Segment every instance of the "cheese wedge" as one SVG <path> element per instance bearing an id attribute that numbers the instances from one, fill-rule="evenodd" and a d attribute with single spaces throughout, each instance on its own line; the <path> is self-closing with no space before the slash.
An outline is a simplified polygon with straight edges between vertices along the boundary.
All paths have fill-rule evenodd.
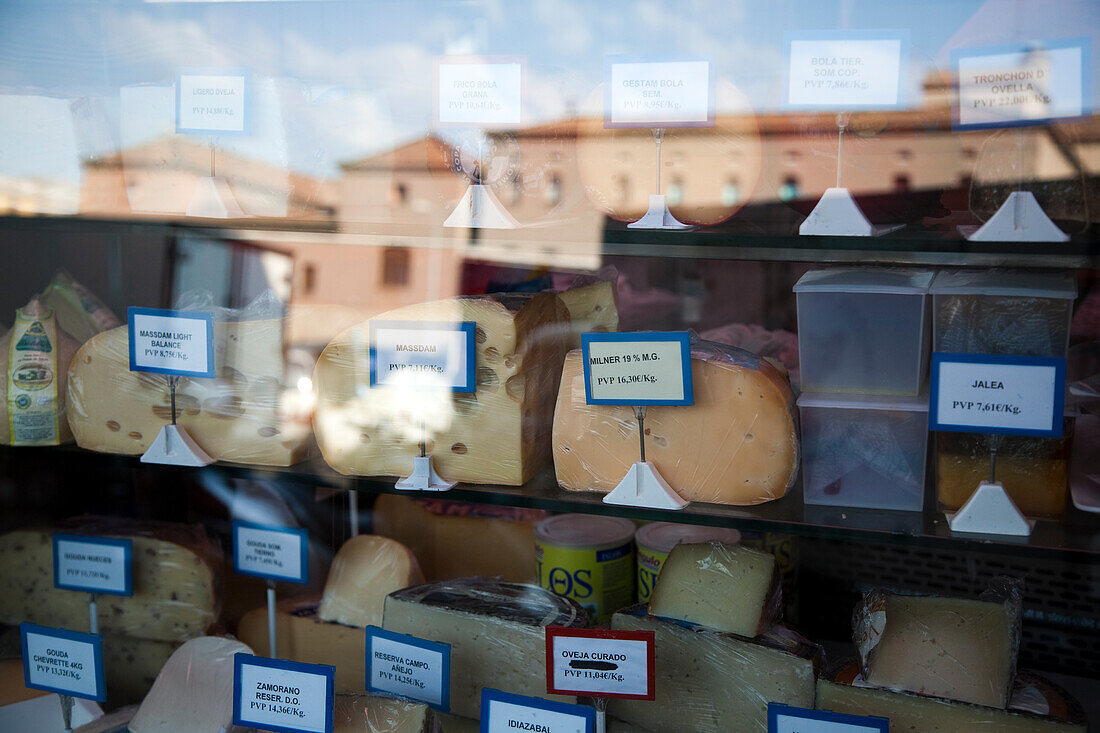
<path id="1" fill-rule="evenodd" d="M 708 342 L 692 343 L 692 372 L 695 405 L 684 407 L 650 407 L 645 418 L 646 457 L 675 491 L 688 501 L 751 505 L 783 497 L 794 480 L 798 464 L 798 445 L 793 408 L 793 396 L 788 382 L 771 364 L 748 352 Z M 586 405 L 581 351 L 572 351 L 566 359 L 554 419 L 553 441 L 555 469 L 559 485 L 568 490 L 609 492 L 616 487 L 639 456 L 638 424 L 630 406 Z"/>
<path id="2" fill-rule="evenodd" d="M 179 646 L 179 642 L 153 640 L 106 634 L 103 643 L 104 665 L 107 699 L 106 707 L 111 708 L 140 703 L 149 692 L 158 674 L 172 654 Z"/>
<path id="3" fill-rule="evenodd" d="M 346 695 L 340 694 L 335 696 L 333 713 L 334 733 L 434 733 L 436 729 L 435 715 L 429 707 L 425 704 L 364 694 Z"/>
<path id="4" fill-rule="evenodd" d="M 180 379 L 177 389 L 177 421 L 208 454 L 218 460 L 265 465 L 291 465 L 306 456 L 310 429 L 288 417 L 293 411 L 283 389 L 282 323 L 279 319 L 215 323 L 216 379 Z M 68 384 L 69 424 L 79 446 L 99 452 L 134 455 L 145 453 L 163 426 L 171 423 L 171 398 L 166 378 L 160 375 L 129 371 L 128 330 L 124 327 L 102 332 L 83 345 L 73 360 Z"/>
<path id="5" fill-rule="evenodd" d="M 716 542 L 680 544 L 673 547 L 661 569 L 649 605 L 651 615 L 687 621 L 702 626 L 751 638 L 769 627 L 778 614 L 780 606 L 777 566 L 773 555 L 744 547 Z"/>
<path id="6" fill-rule="evenodd" d="M 490 687 L 512 693 L 564 701 L 574 699 L 546 694 L 545 626 L 586 626 L 586 613 L 572 601 L 535 586 L 476 579 L 466 579 L 426 584 L 395 592 L 386 599 L 383 625 L 385 629 L 451 645 L 451 664 L 450 701 L 452 714 L 476 719 L 480 716 L 481 689 Z"/>
<path id="7" fill-rule="evenodd" d="M 385 598 L 390 592 L 416 584 L 423 583 L 424 579 L 415 557 L 407 548 L 397 541 L 375 535 L 358 535 L 348 540 L 337 553 L 330 568 L 318 614 L 321 620 L 359 627 L 381 625 Z"/>
<path id="8" fill-rule="evenodd" d="M 580 348 L 581 334 L 593 332 L 615 332 L 619 330 L 619 317 L 617 307 L 617 292 L 615 283 L 611 281 L 602 281 L 591 284 L 574 287 L 558 293 L 569 314 L 572 336 L 570 348 Z"/>
<path id="9" fill-rule="evenodd" d="M 77 281 L 67 272 L 63 270 L 56 273 L 44 292 L 43 296 L 48 306 L 54 310 L 60 327 L 66 332 L 82 343 L 100 332 L 121 326 L 121 320 L 94 294 Z"/>
<path id="10" fill-rule="evenodd" d="M 403 307 L 378 316 L 374 321 L 476 322 L 476 392 L 411 391 L 394 388 L 371 388 L 369 376 L 369 321 L 344 332 L 330 343 L 318 360 L 314 380 L 318 395 L 314 426 L 324 459 L 341 474 L 409 476 L 423 436 L 437 471 L 445 480 L 520 486 L 549 462 L 551 423 L 564 354 L 568 346 L 568 316 L 564 305 L 553 292 L 530 295 L 501 295 L 459 298 Z"/>
<path id="11" fill-rule="evenodd" d="M 14 625 L 24 621 L 81 631 L 89 630 L 87 594 L 53 588 L 52 533 L 60 532 L 130 538 L 133 542 L 132 567 L 134 592 L 132 596 L 100 595 L 97 600 L 100 633 L 165 641 L 181 641 L 204 634 L 218 616 L 221 563 L 220 549 L 212 543 L 200 527 L 160 522 L 142 522 L 99 517 L 86 517 L 59 523 L 51 527 L 16 530 L 0 537 L 0 622 Z"/>

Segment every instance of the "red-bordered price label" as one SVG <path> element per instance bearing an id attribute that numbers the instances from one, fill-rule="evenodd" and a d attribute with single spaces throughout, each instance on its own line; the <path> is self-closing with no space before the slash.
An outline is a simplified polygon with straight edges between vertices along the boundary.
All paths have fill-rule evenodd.
<path id="1" fill-rule="evenodd" d="M 547 693 L 595 697 L 655 700 L 655 636 L 653 631 L 627 631 L 546 627 Z"/>

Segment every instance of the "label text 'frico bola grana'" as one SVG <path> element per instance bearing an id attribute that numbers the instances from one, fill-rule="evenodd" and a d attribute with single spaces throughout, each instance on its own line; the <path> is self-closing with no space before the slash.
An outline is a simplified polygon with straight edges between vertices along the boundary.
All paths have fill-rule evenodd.
<path id="1" fill-rule="evenodd" d="M 132 576 L 132 539 L 85 536 L 61 533 L 53 533 L 54 586 L 61 589 L 93 593 L 129 596 L 133 593 Z"/>
<path id="2" fill-rule="evenodd" d="M 130 370 L 171 375 L 210 378 L 215 376 L 213 337 L 213 317 L 211 313 L 138 308 L 131 307 L 128 312 Z"/>
<path id="3" fill-rule="evenodd" d="M 308 582 L 308 537 L 306 529 L 265 526 L 235 519 L 233 527 L 234 570 L 239 573 L 275 580 L 303 583 Z"/>
<path id="4" fill-rule="evenodd" d="M 450 708 L 449 696 L 450 684 L 450 645 L 421 639 L 411 636 L 383 630 L 375 626 L 366 626 L 366 650 L 367 690 L 398 695 L 426 703 L 438 710 L 448 712 Z"/>
<path id="5" fill-rule="evenodd" d="M 457 57 L 443 57 L 438 60 L 436 70 L 437 80 L 436 117 L 440 126 L 475 126 L 486 127 L 517 126 L 521 123 L 523 60 L 519 58 L 485 60 Z"/>
<path id="6" fill-rule="evenodd" d="M 334 667 L 271 659 L 239 653 L 234 658 L 234 724 L 243 726 L 290 733 L 333 733 Z"/>
<path id="7" fill-rule="evenodd" d="M 649 405 L 693 405 L 689 335 L 685 332 L 649 333 L 592 333 L 581 336 L 587 404 Z"/>
<path id="8" fill-rule="evenodd" d="M 103 670 L 102 636 L 21 623 L 20 631 L 26 687 L 103 702 L 106 698 Z"/>

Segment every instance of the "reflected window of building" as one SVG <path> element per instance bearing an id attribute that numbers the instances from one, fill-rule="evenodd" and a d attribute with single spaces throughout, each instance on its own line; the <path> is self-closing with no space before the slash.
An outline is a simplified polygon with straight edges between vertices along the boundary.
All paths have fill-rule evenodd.
<path id="1" fill-rule="evenodd" d="M 962 154 L 964 158 L 969 161 L 972 161 L 976 159 L 978 154 L 976 149 L 971 147 L 963 148 Z"/>
<path id="2" fill-rule="evenodd" d="M 908 161 L 913 158 L 913 154 L 912 150 L 903 148 L 898 150 L 896 154 L 898 159 L 902 161 Z"/>
<path id="3" fill-rule="evenodd" d="M 613 182 L 618 202 L 622 204 L 628 203 L 630 199 L 630 184 L 629 179 L 624 175 L 618 174 L 613 177 Z"/>
<path id="4" fill-rule="evenodd" d="M 788 150 L 783 153 L 783 158 L 786 163 L 789 164 L 797 163 L 801 158 L 802 156 L 800 152 L 796 150 Z"/>
<path id="5" fill-rule="evenodd" d="M 778 190 L 778 195 L 781 201 L 788 201 L 798 198 L 800 191 L 800 184 L 796 176 L 787 176 L 783 181 Z"/>
<path id="6" fill-rule="evenodd" d="M 897 193 L 904 193 L 911 190 L 911 180 L 909 174 L 901 173 L 894 176 L 893 182 L 894 184 L 894 191 Z"/>
<path id="7" fill-rule="evenodd" d="M 681 181 L 677 179 L 672 181 L 668 186 L 666 190 L 666 197 L 669 205 L 679 205 L 683 199 L 683 185 Z"/>
<path id="8" fill-rule="evenodd" d="M 303 268 L 303 272 L 302 285 L 304 293 L 307 294 L 314 292 L 316 285 L 316 266 L 312 263 L 306 263 Z"/>
<path id="9" fill-rule="evenodd" d="M 393 189 L 393 199 L 395 205 L 402 206 L 406 204 L 408 199 L 408 191 L 406 183 L 396 183 Z"/>
<path id="10" fill-rule="evenodd" d="M 721 202 L 723 206 L 733 206 L 740 202 L 740 194 L 738 182 L 732 180 L 727 182 L 722 186 L 721 193 Z"/>
<path id="11" fill-rule="evenodd" d="M 552 174 L 549 179 L 545 192 L 546 202 L 549 206 L 555 206 L 561 201 L 562 195 L 562 183 L 560 177 L 556 174 Z"/>
<path id="12" fill-rule="evenodd" d="M 403 247 L 388 247 L 383 251 L 382 274 L 382 285 L 388 287 L 401 287 L 407 285 L 409 276 L 410 256 L 408 249 Z"/>

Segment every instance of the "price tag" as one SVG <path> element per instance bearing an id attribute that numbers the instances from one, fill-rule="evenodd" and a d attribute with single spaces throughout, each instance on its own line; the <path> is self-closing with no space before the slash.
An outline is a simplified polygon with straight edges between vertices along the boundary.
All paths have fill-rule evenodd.
<path id="1" fill-rule="evenodd" d="M 605 128 L 633 128 L 702 127 L 715 125 L 715 102 L 713 70 L 708 61 L 653 61 L 631 60 L 609 57 L 605 63 Z"/>
<path id="2" fill-rule="evenodd" d="M 556 627 L 546 627 L 547 692 L 553 694 L 650 700 L 655 699 L 655 634 L 651 631 L 632 632 L 601 629 L 579 629 Z"/>
<path id="3" fill-rule="evenodd" d="M 61 533 L 53 533 L 53 558 L 54 586 L 59 589 L 125 596 L 133 595 L 132 574 L 132 540 L 128 539 L 87 536 Z"/>
<path id="4" fill-rule="evenodd" d="M 936 431 L 987 433 L 1044 437 L 1061 437 L 1063 430 L 1065 375 L 1065 359 L 1057 358 L 938 353 L 932 354 L 929 430 Z"/>
<path id="5" fill-rule="evenodd" d="M 258 657 L 237 652 L 234 659 L 234 699 L 233 721 L 235 725 L 255 727 L 278 733 L 333 733 L 334 667 Z"/>
<path id="6" fill-rule="evenodd" d="M 211 378 L 215 377 L 215 360 L 213 315 L 208 313 L 130 307 L 128 313 L 130 370 L 188 377 Z"/>
<path id="7" fill-rule="evenodd" d="M 210 133 L 229 134 L 247 134 L 249 127 L 248 111 L 250 73 L 243 69 L 181 69 L 176 76 L 176 133 L 206 134 Z"/>
<path id="8" fill-rule="evenodd" d="M 578 705 L 545 700 L 538 698 L 512 694 L 489 688 L 482 688 L 480 733 L 514 733 L 525 730 L 546 733 L 595 733 L 596 719 L 595 709 Z"/>
<path id="9" fill-rule="evenodd" d="M 476 367 L 475 324 L 471 322 L 433 322 L 372 321 L 369 328 L 370 348 L 370 387 L 396 387 L 414 389 L 449 389 L 454 392 L 471 393 L 476 391 Z"/>
<path id="10" fill-rule="evenodd" d="M 102 702 L 106 700 L 103 667 L 102 636 L 46 627 L 28 623 L 21 623 L 20 630 L 25 687 Z"/>
<path id="11" fill-rule="evenodd" d="M 1038 45 L 1020 45 L 954 50 L 951 57 L 958 84 L 954 121 L 954 129 L 976 129 L 1045 124 L 1055 120 L 1085 117 L 1090 108 L 1088 78 L 1090 66 L 1090 41 L 1086 38 L 1045 42 Z"/>
<path id="12" fill-rule="evenodd" d="M 768 733 L 889 733 L 889 720 L 885 718 L 856 716 L 825 711 L 803 709 L 775 703 L 768 703 Z"/>
<path id="13" fill-rule="evenodd" d="M 268 526 L 237 520 L 232 522 L 234 568 L 235 572 L 267 579 L 300 583 L 308 583 L 308 535 L 305 529 Z"/>
<path id="14" fill-rule="evenodd" d="M 786 101 L 785 107 L 789 109 L 823 109 L 834 110 L 898 108 L 904 106 L 904 84 L 905 62 L 908 57 L 908 32 L 903 30 L 879 31 L 815 31 L 788 32 L 784 37 L 787 58 Z"/>
<path id="15" fill-rule="evenodd" d="M 416 637 L 387 631 L 375 626 L 366 626 L 366 668 L 368 672 L 366 691 L 388 693 L 423 702 L 442 712 L 449 712 L 450 666 L 451 645 L 420 639 Z"/>
<path id="16" fill-rule="evenodd" d="M 694 404 L 690 354 L 690 335 L 686 332 L 640 332 L 636 333 L 591 333 L 582 335 L 582 354 L 585 383 L 586 403 L 592 405 L 690 405 Z"/>
<path id="17" fill-rule="evenodd" d="M 438 126 L 463 127 L 518 127 L 521 123 L 523 74 L 525 61 L 522 57 L 443 57 L 436 61 L 435 119 Z"/>

